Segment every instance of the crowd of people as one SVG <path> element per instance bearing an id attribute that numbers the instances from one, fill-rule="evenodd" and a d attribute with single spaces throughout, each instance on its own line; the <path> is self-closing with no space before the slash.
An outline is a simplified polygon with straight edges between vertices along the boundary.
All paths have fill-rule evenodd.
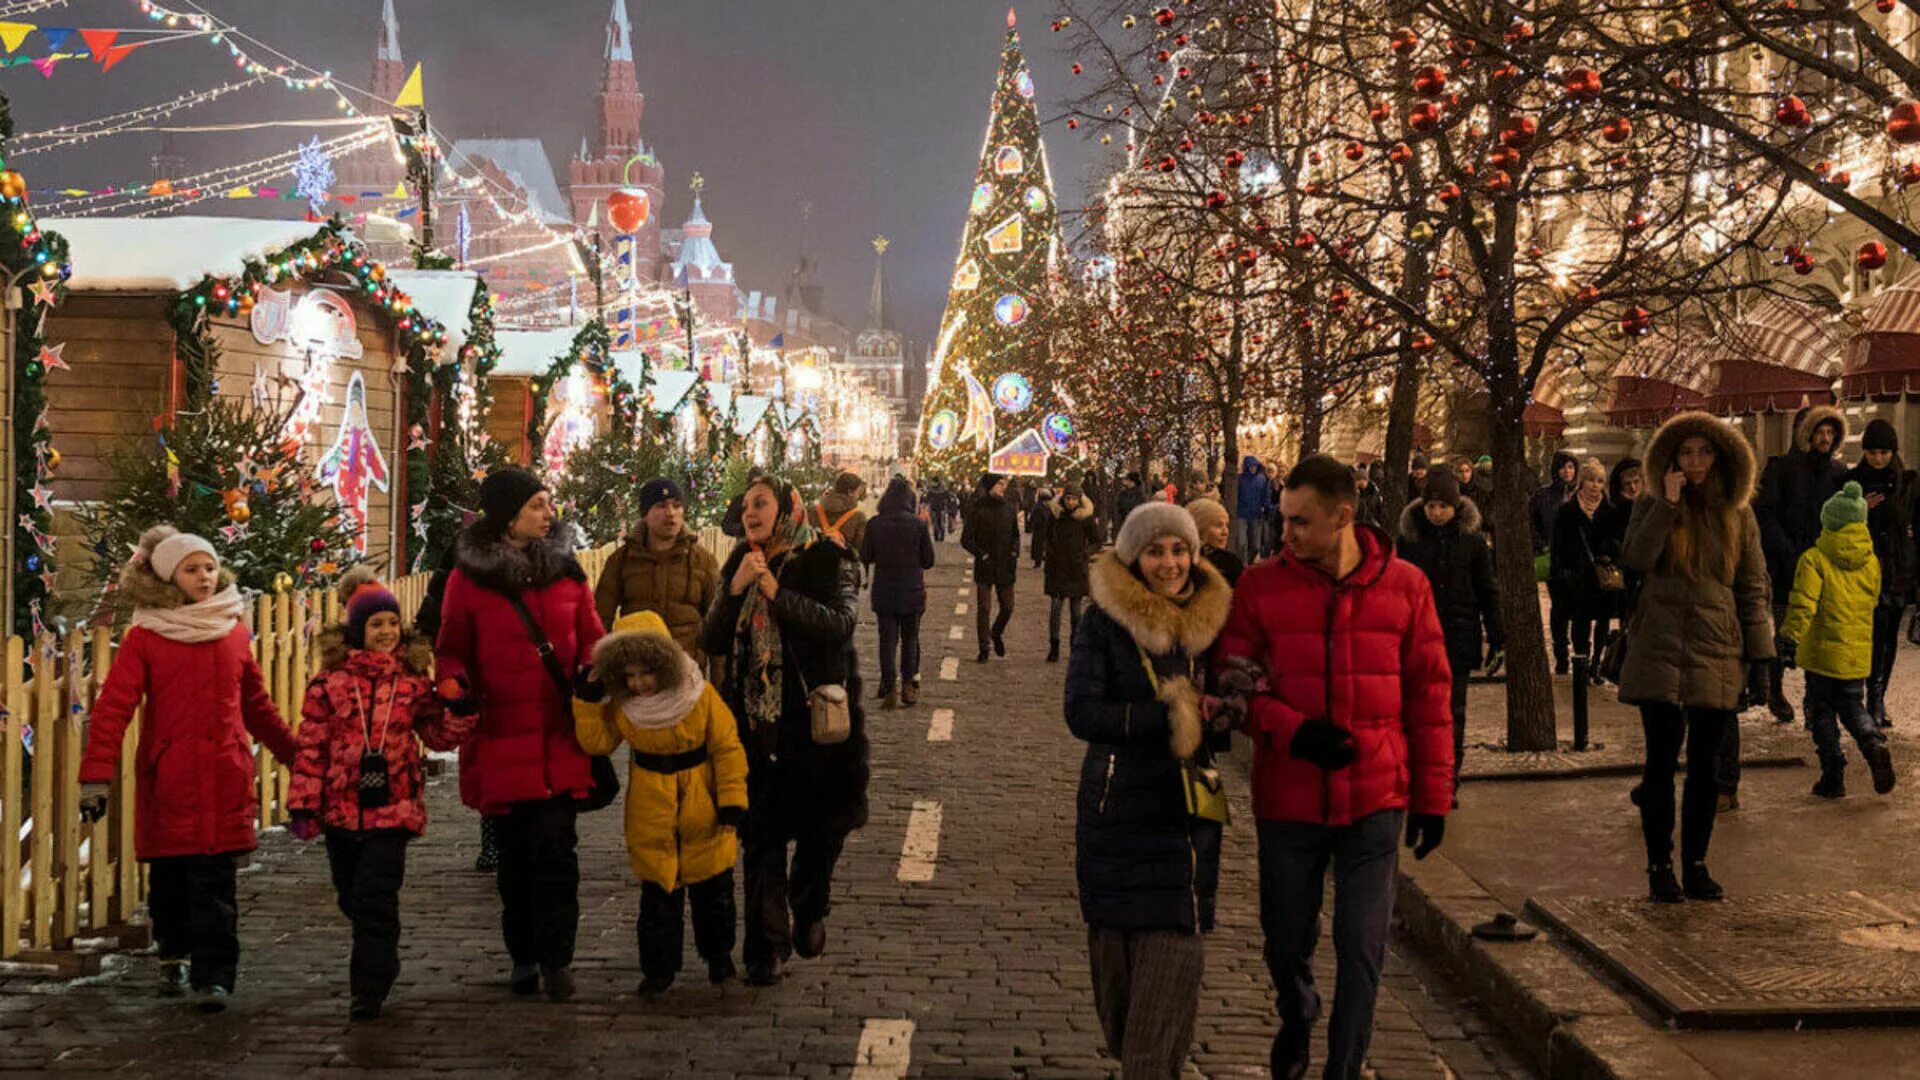
<path id="1" fill-rule="evenodd" d="M 135 852 L 149 867 L 161 991 L 217 1012 L 235 988 L 239 959 L 235 867 L 256 842 L 251 737 L 291 767 L 291 832 L 324 840 L 341 911 L 351 924 L 350 1016 L 378 1018 L 399 973 L 400 897 L 408 842 L 425 831 L 424 751 L 458 749 L 461 800 L 481 814 L 513 993 L 570 999 L 579 908 L 578 814 L 624 799 L 624 832 L 639 890 L 636 932 L 642 996 L 667 992 L 680 972 L 685 918 L 712 983 L 733 980 L 736 937 L 748 984 L 770 985 L 789 961 L 825 952 L 835 870 L 847 838 L 868 819 L 865 674 L 853 643 L 862 591 L 878 623 L 877 703 L 890 711 L 919 703 L 926 576 L 955 532 L 973 579 L 979 663 L 1005 656 L 1021 561 L 1044 579 L 1050 664 L 1063 657 L 1066 725 L 1087 744 L 1079 775 L 1076 870 L 1098 1018 L 1126 1077 L 1178 1076 L 1190 1047 L 1227 813 L 1218 757 L 1237 730 L 1250 740 L 1261 925 L 1281 1019 L 1271 1056 L 1275 1076 L 1303 1076 L 1322 999 L 1311 969 L 1330 874 L 1337 967 L 1325 1075 L 1360 1076 L 1386 947 L 1399 846 L 1422 858 L 1441 844 L 1465 752 L 1468 674 L 1501 671 L 1505 637 L 1493 556 L 1497 544 L 1525 541 L 1536 559 L 1557 672 L 1613 683 L 1642 716 L 1647 756 L 1637 788 L 1653 900 L 1719 900 L 1706 861 L 1715 815 L 1737 807 L 1739 709 L 1753 704 L 1791 721 L 1780 672 L 1796 663 L 1807 674 L 1803 711 L 1822 765 L 1815 796 L 1845 795 L 1844 727 L 1883 794 L 1893 787 L 1885 704 L 1901 616 L 1915 587 L 1914 485 L 1889 424 L 1870 424 L 1851 469 L 1839 457 L 1849 433 L 1839 412 L 1816 407 L 1797 419 L 1794 449 L 1761 465 L 1737 429 L 1704 413 L 1675 416 L 1637 457 L 1606 464 L 1557 454 L 1528 505 L 1528 536 L 1510 541 L 1489 527 L 1487 460 L 1412 461 L 1403 512 L 1388 523 L 1378 474 L 1316 454 L 1287 469 L 1245 458 L 1224 506 L 1218 484 L 1090 473 L 1046 483 L 986 473 L 968 486 L 895 475 L 870 505 L 865 479 L 849 471 L 812 499 L 777 476 L 756 472 L 725 514 L 733 551 L 718 562 L 688 529 L 686 495 L 665 477 L 641 484 L 632 532 L 589 585 L 539 478 L 518 468 L 496 470 L 409 631 L 393 593 L 362 571 L 341 581 L 345 621 L 322 635 L 323 670 L 307 690 L 296 735 L 281 719 L 251 655 L 243 602 L 209 541 L 162 526 L 148 532 L 121 577 L 134 619 L 93 711 L 81 774 L 81 813 L 103 814 L 127 725 L 140 707 Z M 1674 779 L 1683 749 L 1689 766 L 1676 807 Z"/>

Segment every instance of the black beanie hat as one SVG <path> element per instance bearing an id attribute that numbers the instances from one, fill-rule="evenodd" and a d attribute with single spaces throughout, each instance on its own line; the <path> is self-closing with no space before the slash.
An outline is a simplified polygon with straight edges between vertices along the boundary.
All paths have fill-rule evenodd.
<path id="1" fill-rule="evenodd" d="M 489 528 L 503 534 L 513 519 L 533 497 L 547 488 L 534 473 L 522 468 L 508 467 L 493 471 L 482 481 L 479 491 L 483 523 Z"/>
<path id="2" fill-rule="evenodd" d="M 1897 432 L 1893 425 L 1885 419 L 1875 419 L 1868 424 L 1862 436 L 1862 449 L 1873 451 L 1895 451 L 1899 450 Z"/>
<path id="3" fill-rule="evenodd" d="M 643 516 L 662 501 L 675 500 L 685 504 L 684 493 L 673 480 L 663 477 L 657 477 L 647 481 L 641 486 L 638 497 L 638 509 Z"/>
<path id="4" fill-rule="evenodd" d="M 1422 497 L 1426 502 L 1436 502 L 1457 507 L 1460 502 L 1460 487 L 1457 479 L 1451 472 L 1444 470 L 1431 470 L 1423 480 Z"/>

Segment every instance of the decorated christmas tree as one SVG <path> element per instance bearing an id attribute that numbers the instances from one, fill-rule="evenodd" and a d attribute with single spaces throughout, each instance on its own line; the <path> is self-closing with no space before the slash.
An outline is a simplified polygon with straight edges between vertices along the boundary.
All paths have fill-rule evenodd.
<path id="1" fill-rule="evenodd" d="M 1039 129 L 1034 90 L 1011 13 L 983 149 L 945 313 L 938 336 L 918 436 L 917 456 L 925 472 L 966 478 L 989 467 L 1026 475 L 1046 472 L 1048 457 L 1072 447 L 1073 424 L 1048 375 L 1049 282 L 1056 258 L 1057 210 Z"/>

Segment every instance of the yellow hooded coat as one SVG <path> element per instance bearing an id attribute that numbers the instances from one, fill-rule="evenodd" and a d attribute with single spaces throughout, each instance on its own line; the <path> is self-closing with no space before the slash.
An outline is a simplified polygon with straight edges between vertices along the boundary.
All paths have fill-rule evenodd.
<path id="1" fill-rule="evenodd" d="M 670 891 L 714 877 L 734 867 L 739 846 L 734 832 L 718 824 L 719 809 L 747 807 L 747 763 L 733 716 L 719 695 L 670 636 L 664 622 L 654 612 L 639 612 L 622 617 L 594 649 L 594 673 L 607 689 L 605 702 L 574 701 L 575 735 L 587 754 L 613 754 L 623 742 L 631 747 L 624 825 L 633 870 L 641 880 Z M 635 667 L 655 674 L 660 690 L 644 701 L 690 699 L 686 712 L 666 726 L 645 725 L 629 712 L 625 674 Z M 692 762 L 671 771 L 661 771 L 670 757 Z"/>
<path id="2" fill-rule="evenodd" d="M 1838 680 L 1865 679 L 1872 671 L 1873 616 L 1880 592 L 1881 571 L 1866 524 L 1850 523 L 1836 531 L 1824 531 L 1813 548 L 1800 555 L 1781 635 L 1797 644 L 1797 664 L 1805 671 Z"/>

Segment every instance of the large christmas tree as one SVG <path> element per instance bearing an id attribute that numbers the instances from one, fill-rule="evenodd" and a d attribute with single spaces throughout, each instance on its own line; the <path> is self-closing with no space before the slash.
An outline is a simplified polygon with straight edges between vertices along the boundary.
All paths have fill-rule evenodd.
<path id="1" fill-rule="evenodd" d="M 993 465 L 1009 472 L 1045 472 L 1048 454 L 1067 450 L 1072 444 L 1072 424 L 1048 374 L 1049 280 L 1056 258 L 1057 212 L 1034 102 L 1034 88 L 1011 13 L 988 128 L 945 313 L 936 345 L 918 435 L 917 456 L 925 472 L 967 478 Z"/>

